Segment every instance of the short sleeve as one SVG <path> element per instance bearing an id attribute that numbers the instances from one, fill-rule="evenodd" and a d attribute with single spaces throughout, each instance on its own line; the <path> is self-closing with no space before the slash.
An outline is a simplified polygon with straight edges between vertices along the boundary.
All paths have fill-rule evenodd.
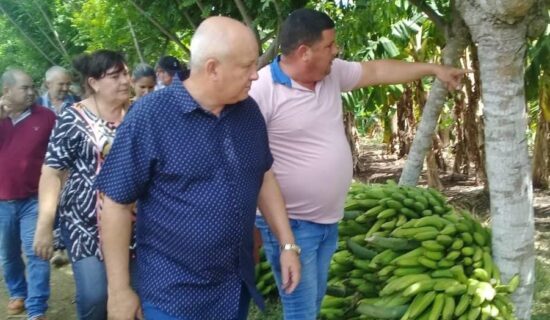
<path id="1" fill-rule="evenodd" d="M 138 116 L 137 112 L 133 112 L 128 114 L 126 118 L 118 129 L 111 149 L 95 182 L 95 188 L 104 193 L 116 202 L 124 204 L 129 204 L 136 201 L 139 197 L 145 191 L 150 180 L 154 147 L 150 129 L 138 123 L 139 118 L 133 116 Z"/>
<path id="2" fill-rule="evenodd" d="M 271 74 L 269 68 L 269 64 L 259 71 L 259 77 L 257 81 L 252 82 L 251 88 L 249 92 L 249 96 L 255 100 L 259 107 L 264 119 L 268 125 L 271 119 L 272 111 L 273 106 L 270 104 L 270 100 L 267 98 L 272 89 L 273 82 L 271 78 Z"/>
<path id="3" fill-rule="evenodd" d="M 63 170 L 69 168 L 75 160 L 83 135 L 81 131 L 83 127 L 73 112 L 68 107 L 58 116 L 50 136 L 47 151 L 45 158 L 45 165 L 57 170 Z"/>
<path id="4" fill-rule="evenodd" d="M 334 59 L 333 63 L 331 75 L 335 77 L 340 85 L 340 90 L 343 92 L 350 91 L 354 89 L 361 79 L 362 73 L 362 67 L 360 62 L 351 62 L 339 59 Z"/>

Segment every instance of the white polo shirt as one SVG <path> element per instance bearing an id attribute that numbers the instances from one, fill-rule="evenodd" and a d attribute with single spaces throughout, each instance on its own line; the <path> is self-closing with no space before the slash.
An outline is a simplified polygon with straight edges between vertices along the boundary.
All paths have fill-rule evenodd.
<path id="1" fill-rule="evenodd" d="M 342 217 L 345 198 L 353 175 L 351 152 L 344 131 L 341 92 L 348 91 L 354 88 L 360 80 L 362 72 L 361 64 L 357 62 L 349 62 L 338 59 L 334 59 L 330 74 L 316 84 L 314 91 L 304 87 L 289 78 L 279 67 L 279 57 L 259 71 L 259 79 L 252 83 L 250 94 L 257 102 L 266 120 L 271 151 L 274 158 L 273 169 L 281 188 L 290 218 L 326 224 L 338 222 Z"/>

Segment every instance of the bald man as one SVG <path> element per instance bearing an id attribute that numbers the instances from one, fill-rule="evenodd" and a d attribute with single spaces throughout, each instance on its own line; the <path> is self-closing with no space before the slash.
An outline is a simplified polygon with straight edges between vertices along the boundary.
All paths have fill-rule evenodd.
<path id="1" fill-rule="evenodd" d="M 45 72 L 45 86 L 47 90 L 37 101 L 37 103 L 50 109 L 59 114 L 63 106 L 72 104 L 81 100 L 80 98 L 74 95 L 70 94 L 71 76 L 68 70 L 60 66 L 53 66 Z"/>
<path id="2" fill-rule="evenodd" d="M 191 75 L 180 85 L 174 85 L 148 95 L 139 100 L 118 130 L 112 149 L 96 181 L 96 187 L 106 195 L 101 224 L 103 248 L 108 278 L 109 298 L 108 307 L 110 319 L 132 319 L 143 315 L 148 319 L 247 319 L 250 296 L 262 307 L 263 302 L 255 287 L 252 251 L 253 228 L 256 205 L 260 207 L 272 233 L 282 245 L 280 257 L 284 290 L 289 293 L 295 289 L 300 278 L 299 248 L 294 241 L 279 188 L 271 169 L 272 159 L 268 144 L 265 123 L 256 103 L 247 95 L 251 84 L 257 77 L 258 47 L 253 33 L 242 23 L 226 17 L 207 18 L 199 27 L 191 40 Z M 138 296 L 131 290 L 128 269 L 128 249 L 130 237 L 132 203 L 137 202 L 137 248 Z"/>
<path id="3" fill-rule="evenodd" d="M 9 301 L 6 310 L 7 315 L 20 314 L 27 310 L 28 319 L 46 319 L 47 303 L 50 294 L 49 277 L 50 268 L 49 263 L 35 255 L 32 246 L 38 214 L 38 184 L 50 134 L 55 122 L 55 114 L 49 110 L 33 103 L 35 98 L 33 81 L 27 73 L 13 69 L 5 72 L 1 78 L 3 95 L 0 99 L 0 261 L 5 283 L 8 289 Z M 22 252 L 25 256 L 27 264 L 22 258 Z"/>

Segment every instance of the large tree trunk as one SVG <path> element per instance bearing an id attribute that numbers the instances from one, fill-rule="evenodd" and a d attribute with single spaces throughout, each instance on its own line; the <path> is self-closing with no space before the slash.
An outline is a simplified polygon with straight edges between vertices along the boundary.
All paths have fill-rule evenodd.
<path id="1" fill-rule="evenodd" d="M 422 117 L 406 163 L 400 178 L 399 184 L 404 185 L 416 185 L 420 176 L 426 154 L 429 150 L 432 144 L 432 138 L 437 125 L 440 113 L 447 96 L 448 91 L 440 81 L 436 80 L 433 85 L 429 94 L 427 102 L 423 110 Z M 469 41 L 467 29 L 458 14 L 453 10 L 452 25 L 448 33 L 447 43 L 443 51 L 443 62 L 450 65 L 454 64 L 458 61 Z"/>
<path id="2" fill-rule="evenodd" d="M 494 259 L 501 270 L 504 281 L 508 281 L 514 274 L 519 273 L 521 278 L 521 285 L 513 296 L 516 307 L 516 314 L 519 319 L 530 319 L 530 314 L 534 290 L 534 265 L 535 261 L 533 196 L 530 165 L 527 144 L 527 120 L 524 90 L 524 63 L 527 41 L 527 20 L 523 18 L 534 1 L 498 0 L 492 1 L 490 6 L 483 0 L 459 1 L 457 7 L 469 28 L 473 41 L 477 43 L 485 118 L 485 147 L 492 222 L 492 240 Z"/>

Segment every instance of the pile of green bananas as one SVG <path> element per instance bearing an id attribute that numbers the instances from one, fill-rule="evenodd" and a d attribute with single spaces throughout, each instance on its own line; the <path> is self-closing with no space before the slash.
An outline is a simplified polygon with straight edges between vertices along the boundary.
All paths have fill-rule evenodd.
<path id="1" fill-rule="evenodd" d="M 455 210 L 437 190 L 398 186 L 393 181 L 386 184 L 372 185 L 352 184 L 345 207 L 345 216 L 339 227 L 340 242 L 331 262 L 327 292 L 321 307 L 321 319 L 418 319 L 422 320 L 451 319 L 514 319 L 514 309 L 509 296 L 519 285 L 519 276 L 515 276 L 506 284 L 502 283 L 499 270 L 492 260 L 490 230 L 482 225 L 468 212 Z"/>
<path id="2" fill-rule="evenodd" d="M 270 265 L 266 258 L 264 249 L 262 246 L 259 251 L 259 263 L 256 264 L 255 269 L 255 274 L 256 286 L 258 290 L 263 296 L 265 298 L 275 296 L 279 293 L 278 292 L 275 279 Z"/>

